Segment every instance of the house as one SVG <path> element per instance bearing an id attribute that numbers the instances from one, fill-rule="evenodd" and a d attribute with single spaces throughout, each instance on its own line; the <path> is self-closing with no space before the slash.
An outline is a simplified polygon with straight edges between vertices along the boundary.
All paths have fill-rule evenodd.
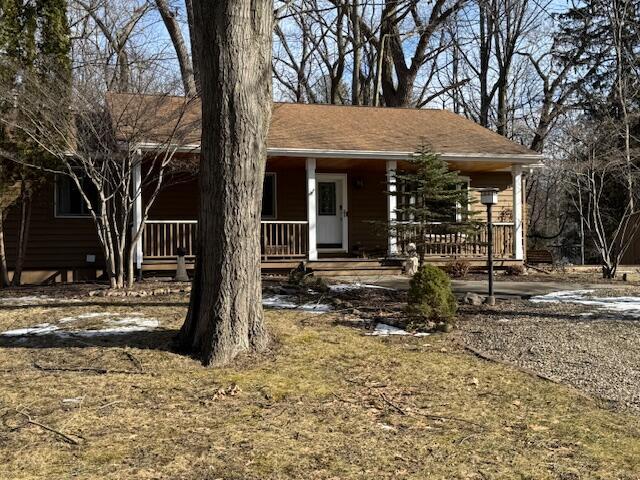
<path id="1" fill-rule="evenodd" d="M 499 266 L 524 262 L 526 233 L 524 185 L 526 172 L 541 162 L 541 156 L 460 116 L 444 110 L 275 103 L 269 132 L 261 227 L 263 268 L 289 268 L 303 260 L 317 272 L 383 273 L 399 269 L 392 259 L 403 253 L 403 241 L 387 233 L 384 223 L 395 219 L 396 198 L 385 193 L 394 185 L 389 182 L 396 170 L 408 167 L 407 160 L 421 144 L 429 146 L 466 178 L 470 189 L 493 187 L 499 188 L 499 201 L 495 211 L 494 253 Z M 25 279 L 32 281 L 51 279 L 67 280 L 89 278 L 100 273 L 100 250 L 93 224 L 71 182 L 59 178 L 42 191 L 34 203 Z M 169 185 L 159 195 L 152 207 L 136 252 L 135 264 L 142 271 L 173 270 L 178 247 L 186 250 L 188 259 L 193 259 L 197 224 L 197 173 L 184 181 Z M 446 262 L 456 257 L 483 264 L 486 257 L 486 227 L 481 227 L 476 235 L 465 236 L 448 234 L 435 225 L 427 255 L 430 262 Z M 184 107 L 184 98 L 164 96 L 161 107 L 153 96 L 114 94 L 109 97 L 112 115 L 122 117 L 124 109 L 133 102 L 158 117 Z M 195 170 L 199 151 L 200 104 L 193 103 L 184 114 L 184 120 L 190 127 L 185 139 L 176 149 L 182 158 L 191 159 Z M 16 248 L 17 214 L 12 213 L 5 224 L 10 264 Z M 143 157 L 167 134 L 158 126 L 152 134 L 136 145 Z M 146 198 L 142 194 L 136 212 L 140 212 Z"/>

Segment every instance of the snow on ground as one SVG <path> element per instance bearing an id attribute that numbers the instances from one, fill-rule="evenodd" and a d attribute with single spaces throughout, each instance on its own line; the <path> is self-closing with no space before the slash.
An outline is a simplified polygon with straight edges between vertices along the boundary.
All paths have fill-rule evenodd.
<path id="1" fill-rule="evenodd" d="M 372 289 L 391 290 L 395 289 L 378 285 L 355 283 L 350 283 L 348 284 L 335 284 L 328 287 L 330 291 L 339 292 L 351 291 L 355 290 L 364 289 Z"/>
<path id="2" fill-rule="evenodd" d="M 153 330 L 159 326 L 159 320 L 152 318 L 146 318 L 139 314 L 130 314 L 126 316 L 117 313 L 103 312 L 91 312 L 72 317 L 63 317 L 55 324 L 43 323 L 28 327 L 0 332 L 0 336 L 11 337 L 24 337 L 46 335 L 52 335 L 62 337 L 71 337 L 75 336 L 86 337 L 127 333 Z M 90 328 L 74 328 L 74 323 L 83 322 L 90 323 Z"/>
<path id="3" fill-rule="evenodd" d="M 428 336 L 430 333 L 421 333 L 423 332 L 413 333 L 407 332 L 407 331 L 397 327 L 382 323 L 378 323 L 373 331 L 365 334 L 365 335 L 376 336 L 388 336 L 392 335 L 409 336 L 414 336 L 418 337 L 423 336 Z"/>
<path id="4" fill-rule="evenodd" d="M 318 302 L 309 302 L 302 304 L 295 303 L 295 297 L 275 294 L 267 297 L 264 297 L 262 303 L 264 307 L 275 309 L 302 310 L 303 311 L 315 313 L 324 313 L 332 310 L 332 306 Z"/>
<path id="5" fill-rule="evenodd" d="M 81 299 L 71 298 L 56 298 L 43 295 L 30 295 L 32 296 L 10 297 L 0 297 L 0 306 L 34 306 L 43 304 L 58 303 L 76 303 L 81 301 Z"/>
<path id="6" fill-rule="evenodd" d="M 576 290 L 574 291 L 565 291 L 553 292 L 549 294 L 531 297 L 530 301 L 536 303 L 569 303 L 595 307 L 593 314 L 605 312 L 620 314 L 624 317 L 635 318 L 640 318 L 640 297 L 600 297 L 590 296 L 595 290 Z"/>

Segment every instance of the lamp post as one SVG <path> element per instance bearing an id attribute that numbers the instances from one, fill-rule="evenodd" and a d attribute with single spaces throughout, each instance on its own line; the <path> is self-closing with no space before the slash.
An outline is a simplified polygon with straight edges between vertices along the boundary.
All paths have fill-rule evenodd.
<path id="1" fill-rule="evenodd" d="M 498 200 L 498 188 L 485 188 L 480 190 L 480 200 L 483 205 L 486 205 L 487 211 L 487 225 L 488 233 L 487 237 L 488 245 L 488 295 L 486 301 L 487 305 L 495 305 L 495 300 L 493 286 L 493 235 L 492 212 L 492 206 L 496 204 Z"/>

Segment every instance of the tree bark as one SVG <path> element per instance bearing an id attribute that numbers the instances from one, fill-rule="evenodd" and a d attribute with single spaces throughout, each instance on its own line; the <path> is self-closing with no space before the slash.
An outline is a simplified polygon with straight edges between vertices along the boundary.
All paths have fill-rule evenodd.
<path id="1" fill-rule="evenodd" d="M 182 32 L 178 23 L 175 12 L 172 12 L 167 0 L 156 0 L 156 5 L 168 32 L 177 55 L 184 90 L 187 97 L 192 97 L 197 94 L 194 73 L 191 59 L 183 37 Z"/>
<path id="2" fill-rule="evenodd" d="M 193 4 L 195 33 L 200 46 L 197 55 L 201 69 L 202 125 L 198 254 L 189 311 L 179 336 L 179 345 L 200 359 L 204 365 L 221 365 L 230 363 L 239 353 L 262 350 L 267 346 L 268 338 L 263 322 L 260 267 L 260 224 L 262 185 L 266 160 L 266 139 L 271 113 L 271 39 L 273 15 L 273 3 L 267 0 L 222 0 L 218 2 L 195 0 Z"/>
<path id="3" fill-rule="evenodd" d="M 193 13 L 193 4 L 192 0 L 185 0 L 185 5 L 187 14 L 187 18 L 191 48 L 191 60 L 196 89 L 199 93 L 200 86 L 199 60 L 197 57 L 198 45 L 198 41 L 196 37 L 195 32 Z"/>
<path id="4" fill-rule="evenodd" d="M 14 274 L 11 282 L 12 286 L 21 286 L 21 275 L 23 270 L 29 236 L 31 216 L 32 196 L 31 186 L 29 180 L 22 180 L 21 185 L 21 214 L 18 241 L 18 247 L 14 269 Z"/>
<path id="5" fill-rule="evenodd" d="M 353 55 L 352 78 L 352 105 L 360 105 L 360 92 L 361 48 L 361 40 L 359 16 L 359 0 L 353 0 L 351 7 L 351 23 L 353 42 Z"/>
<path id="6" fill-rule="evenodd" d="M 4 211 L 0 209 L 0 287 L 6 287 L 10 285 L 10 280 L 9 280 L 5 246 L 4 235 Z"/>

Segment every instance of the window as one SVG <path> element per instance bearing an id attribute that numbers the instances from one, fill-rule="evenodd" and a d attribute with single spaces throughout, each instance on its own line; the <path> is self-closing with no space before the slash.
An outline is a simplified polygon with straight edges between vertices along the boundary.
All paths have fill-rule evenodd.
<path id="1" fill-rule="evenodd" d="M 55 212 L 56 216 L 67 217 L 89 217 L 90 213 L 82 196 L 74 180 L 66 175 L 57 175 L 55 185 Z M 89 179 L 82 179 L 83 189 L 87 193 L 91 200 L 98 198 Z M 94 205 L 98 202 L 92 202 Z"/>
<path id="2" fill-rule="evenodd" d="M 336 182 L 318 182 L 318 206 L 319 204 L 318 213 L 319 215 L 332 216 L 336 215 Z"/>
<path id="3" fill-rule="evenodd" d="M 271 219 L 276 219 L 276 173 L 266 173 L 265 176 L 263 186 L 262 209 L 262 218 Z"/>

